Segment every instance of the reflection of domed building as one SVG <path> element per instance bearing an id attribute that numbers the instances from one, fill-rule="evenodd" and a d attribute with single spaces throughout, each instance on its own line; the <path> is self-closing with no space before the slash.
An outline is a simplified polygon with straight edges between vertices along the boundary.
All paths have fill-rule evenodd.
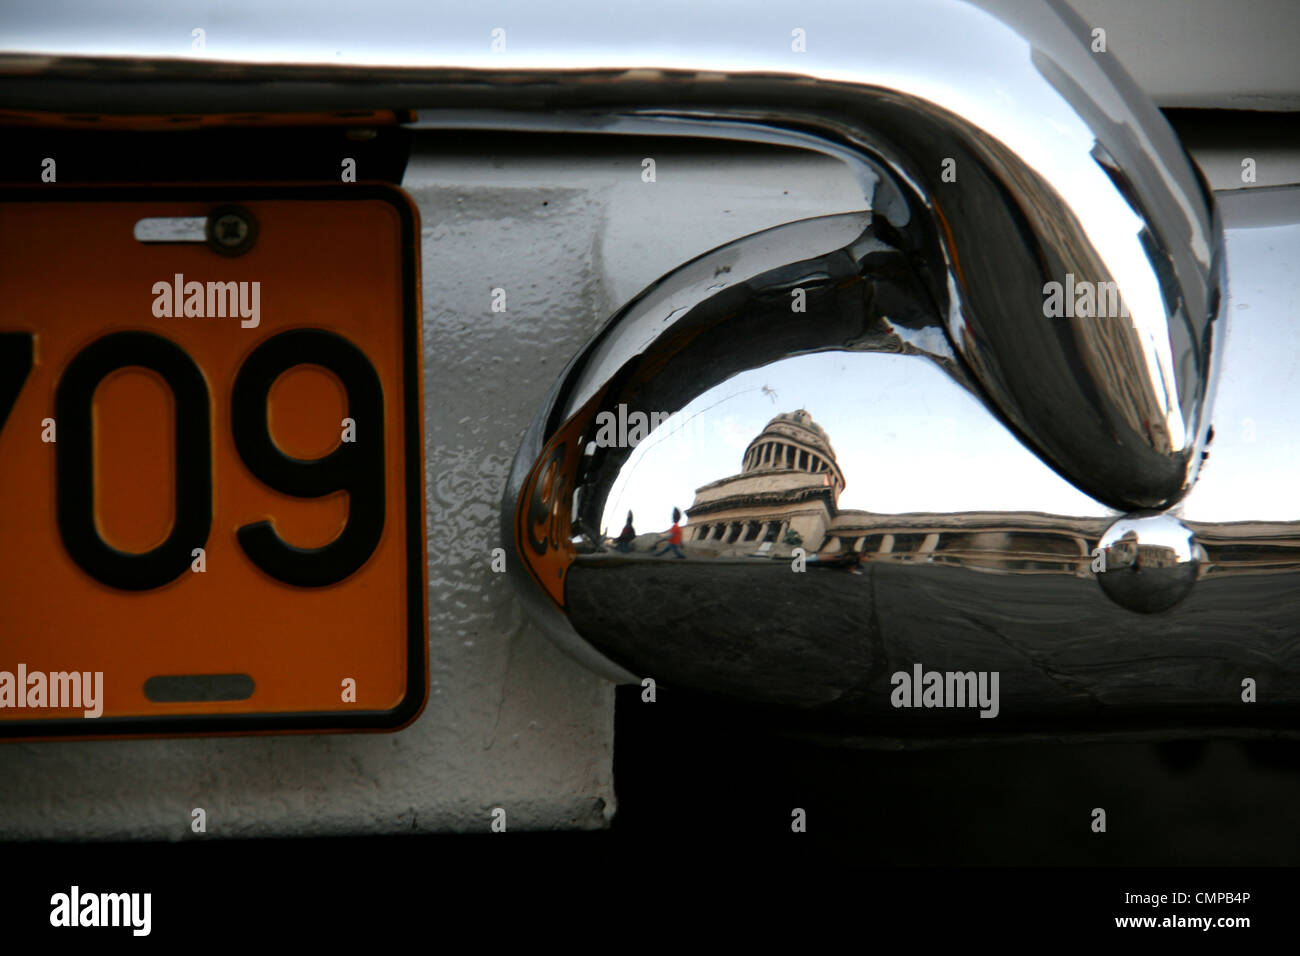
<path id="1" fill-rule="evenodd" d="M 720 550 L 753 550 L 766 542 L 801 544 L 815 550 L 824 539 L 837 510 L 838 495 L 847 485 L 825 431 L 803 410 L 777 415 L 745 449 L 741 473 L 697 488 L 694 504 L 686 511 L 694 528 L 687 539 Z"/>
<path id="2" fill-rule="evenodd" d="M 741 473 L 698 487 L 685 530 L 684 550 L 696 557 L 788 556 L 795 545 L 824 561 L 854 555 L 858 560 L 939 563 L 1003 572 L 1091 574 L 1093 552 L 1110 519 L 1078 517 L 1031 512 L 887 513 L 838 509 L 838 499 L 847 484 L 826 433 L 803 409 L 775 416 L 744 451 Z M 1220 524 L 1188 522 L 1209 555 L 1204 574 L 1285 572 L 1300 565 L 1299 522 L 1236 522 Z M 1140 560 L 1152 566 L 1178 563 L 1177 555 L 1143 547 Z M 1122 561 L 1123 548 L 1114 549 Z"/>
<path id="3" fill-rule="evenodd" d="M 895 559 L 981 564 L 981 555 L 995 556 L 997 566 L 1024 571 L 1062 571 L 1084 573 L 1105 523 L 1097 519 L 1082 519 L 1026 513 L 972 512 L 940 516 L 933 514 L 881 514 L 859 510 L 840 510 L 837 500 L 847 484 L 827 435 L 805 409 L 775 416 L 744 451 L 741 473 L 697 488 L 694 504 L 687 510 L 686 544 L 691 551 L 723 556 L 787 553 L 796 545 L 825 558 L 852 553 Z"/>

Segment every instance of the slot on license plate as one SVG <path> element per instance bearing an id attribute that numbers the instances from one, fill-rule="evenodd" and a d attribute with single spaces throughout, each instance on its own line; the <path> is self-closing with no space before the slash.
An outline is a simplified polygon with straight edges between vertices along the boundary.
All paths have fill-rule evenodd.
<path id="1" fill-rule="evenodd" d="M 410 721 L 423 705 L 427 685 L 418 227 L 415 210 L 399 189 L 360 185 L 297 187 L 114 187 L 0 192 L 0 738 L 396 728 Z M 202 237 L 189 227 L 168 234 L 167 222 L 207 226 Z M 143 242 L 136 224 L 153 222 Z"/>

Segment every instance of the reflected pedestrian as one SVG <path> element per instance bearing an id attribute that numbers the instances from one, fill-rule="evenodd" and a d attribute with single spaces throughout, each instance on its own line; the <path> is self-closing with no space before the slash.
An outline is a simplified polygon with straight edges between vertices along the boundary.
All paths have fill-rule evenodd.
<path id="1" fill-rule="evenodd" d="M 658 557 L 672 551 L 677 558 L 686 558 L 680 548 L 683 538 L 683 531 L 679 524 L 682 512 L 675 506 L 673 512 L 673 523 L 667 535 L 667 544 L 652 556 Z"/>
<path id="2" fill-rule="evenodd" d="M 627 553 L 633 550 L 633 541 L 636 537 L 636 533 L 633 526 L 633 512 L 629 510 L 626 522 L 619 536 L 615 540 L 615 546 L 616 550 L 623 553 Z"/>

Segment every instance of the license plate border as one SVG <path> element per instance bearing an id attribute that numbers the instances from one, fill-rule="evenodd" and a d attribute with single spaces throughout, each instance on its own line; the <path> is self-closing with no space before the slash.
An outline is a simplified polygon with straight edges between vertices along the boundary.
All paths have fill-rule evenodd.
<path id="1" fill-rule="evenodd" d="M 418 211 L 410 197 L 395 185 L 372 182 L 345 184 L 253 184 L 184 182 L 161 185 L 115 183 L 38 187 L 6 185 L 0 188 L 0 202 L 202 201 L 214 204 L 261 200 L 343 201 L 376 200 L 388 203 L 397 213 L 400 229 L 402 312 L 402 385 L 400 395 L 404 410 L 404 458 L 406 581 L 407 592 L 406 687 L 401 701 L 392 709 L 120 716 L 116 717 L 0 720 L 0 743 L 34 742 L 47 739 L 88 740 L 159 737 L 396 731 L 415 721 L 427 703 L 428 665 L 426 585 L 427 560 L 424 505 L 423 340 Z"/>

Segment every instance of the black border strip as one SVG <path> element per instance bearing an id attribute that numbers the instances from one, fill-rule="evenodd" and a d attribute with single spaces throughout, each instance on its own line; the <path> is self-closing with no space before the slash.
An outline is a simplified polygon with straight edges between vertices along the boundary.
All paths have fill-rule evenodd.
<path id="1" fill-rule="evenodd" d="M 393 186 L 370 183 L 292 186 L 235 186 L 195 184 L 159 187 L 140 185 L 81 187 L 0 187 L 0 202 L 66 202 L 121 201 L 377 200 L 389 203 L 399 214 L 403 305 L 403 377 L 407 576 L 407 688 L 402 701 L 390 710 L 114 717 L 0 721 L 0 742 L 46 739 L 305 732 L 333 732 L 399 729 L 413 721 L 425 707 L 428 684 L 423 475 L 423 410 L 421 398 L 422 339 L 418 237 L 413 206 L 404 192 Z"/>

